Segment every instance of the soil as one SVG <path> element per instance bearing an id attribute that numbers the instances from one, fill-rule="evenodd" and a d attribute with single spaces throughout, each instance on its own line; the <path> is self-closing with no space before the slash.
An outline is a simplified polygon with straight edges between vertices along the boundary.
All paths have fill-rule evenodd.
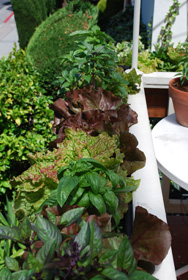
<path id="1" fill-rule="evenodd" d="M 185 80 L 183 84 L 183 86 L 180 81 L 176 81 L 173 85 L 173 87 L 174 87 L 182 91 L 184 91 L 188 92 L 188 80 Z"/>

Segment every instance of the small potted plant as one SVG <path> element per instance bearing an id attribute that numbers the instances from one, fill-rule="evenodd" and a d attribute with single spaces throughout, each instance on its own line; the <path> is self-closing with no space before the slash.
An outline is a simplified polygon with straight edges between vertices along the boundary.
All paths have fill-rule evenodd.
<path id="1" fill-rule="evenodd" d="M 180 76 L 175 78 L 169 81 L 169 95 L 172 99 L 176 117 L 178 123 L 186 127 L 188 127 L 188 56 L 183 56 L 179 63 L 180 66 L 183 66 L 181 71 L 176 75 Z M 188 55 L 188 42 L 186 42 L 182 45 L 186 48 L 186 52 Z"/>

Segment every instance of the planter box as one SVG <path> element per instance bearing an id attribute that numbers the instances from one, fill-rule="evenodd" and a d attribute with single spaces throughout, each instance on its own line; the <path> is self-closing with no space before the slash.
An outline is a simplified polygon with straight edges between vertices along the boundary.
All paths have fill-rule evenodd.
<path id="1" fill-rule="evenodd" d="M 137 191 L 133 193 L 133 213 L 136 206 L 141 206 L 147 209 L 148 212 L 167 222 L 160 182 L 159 180 L 158 169 L 154 152 L 151 133 L 148 116 L 144 89 L 142 84 L 141 90 L 138 94 L 134 95 L 130 95 L 128 102 L 131 108 L 137 112 L 138 116 L 138 123 L 134 125 L 130 128 L 130 132 L 134 134 L 137 138 L 139 143 L 138 146 L 146 155 L 146 163 L 145 167 L 135 172 L 133 175 L 135 179 L 141 179 L 141 183 Z M 170 249 L 166 257 L 160 265 L 156 267 L 156 269 L 153 275 L 160 280 L 176 280 L 175 268 L 171 249 Z"/>
<path id="2" fill-rule="evenodd" d="M 143 85 L 145 92 L 147 106 L 148 112 L 149 117 L 154 118 L 162 118 L 174 112 L 173 107 L 171 100 L 168 95 L 168 84 L 171 79 L 175 76 L 176 72 L 154 72 L 147 74 L 143 74 Z"/>

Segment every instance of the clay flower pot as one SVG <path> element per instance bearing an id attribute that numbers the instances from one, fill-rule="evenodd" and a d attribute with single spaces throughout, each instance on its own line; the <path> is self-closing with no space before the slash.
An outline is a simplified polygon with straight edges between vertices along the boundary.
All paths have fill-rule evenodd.
<path id="1" fill-rule="evenodd" d="M 175 78 L 169 81 L 169 95 L 172 99 L 175 113 L 177 122 L 183 126 L 188 127 L 188 91 L 186 91 L 186 86 L 188 89 L 188 83 L 185 82 L 185 85 L 181 86 L 180 80 L 179 78 Z"/>

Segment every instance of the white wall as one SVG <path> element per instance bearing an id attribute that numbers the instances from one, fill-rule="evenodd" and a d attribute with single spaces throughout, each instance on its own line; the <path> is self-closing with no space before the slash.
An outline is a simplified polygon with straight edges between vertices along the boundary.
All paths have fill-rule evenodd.
<path id="1" fill-rule="evenodd" d="M 173 0 L 155 0 L 154 3 L 153 25 L 152 40 L 152 48 L 153 50 L 153 45 L 157 43 L 157 39 L 161 29 L 161 26 L 165 26 L 164 20 L 166 15 L 169 10 L 169 7 L 173 4 Z M 187 36 L 187 0 L 178 0 L 181 4 L 179 8 L 179 15 L 177 16 L 172 28 L 173 35 L 172 36 L 172 41 L 175 45 L 179 42 L 184 42 Z M 147 7 L 144 8 L 147 10 Z"/>

